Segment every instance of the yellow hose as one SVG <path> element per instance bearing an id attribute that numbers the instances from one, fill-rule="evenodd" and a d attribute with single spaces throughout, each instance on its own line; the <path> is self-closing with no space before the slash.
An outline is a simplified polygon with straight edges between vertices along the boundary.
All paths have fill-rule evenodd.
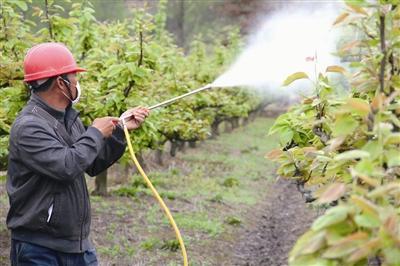
<path id="1" fill-rule="evenodd" d="M 135 155 L 133 149 L 128 130 L 125 124 L 123 122 L 123 126 L 126 139 L 131 157 L 134 163 L 142 176 L 155 197 L 158 201 L 165 213 L 168 218 L 170 223 L 175 231 L 176 237 L 178 239 L 182 253 L 183 258 L 184 266 L 188 266 L 188 260 L 185 246 L 178 227 L 177 226 L 170 212 L 170 211 L 157 191 L 154 187 L 151 182 L 142 168 Z"/>

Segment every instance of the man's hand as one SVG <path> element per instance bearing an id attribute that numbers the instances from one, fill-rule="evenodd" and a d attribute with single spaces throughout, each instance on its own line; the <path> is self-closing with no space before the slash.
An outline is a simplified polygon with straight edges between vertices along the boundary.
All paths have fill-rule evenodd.
<path id="1" fill-rule="evenodd" d="M 146 108 L 142 107 L 137 107 L 128 110 L 121 115 L 121 116 L 124 120 L 128 130 L 138 129 L 145 119 L 149 114 L 150 110 Z"/>
<path id="2" fill-rule="evenodd" d="M 119 118 L 115 117 L 105 117 L 101 118 L 98 118 L 93 121 L 92 126 L 98 129 L 102 134 L 104 138 L 107 138 L 111 136 L 119 120 Z"/>

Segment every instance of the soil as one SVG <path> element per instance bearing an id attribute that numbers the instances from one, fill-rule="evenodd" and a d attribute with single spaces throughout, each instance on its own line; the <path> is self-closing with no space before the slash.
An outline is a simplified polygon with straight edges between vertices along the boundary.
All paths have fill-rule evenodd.
<path id="1" fill-rule="evenodd" d="M 279 180 L 269 188 L 269 192 L 263 204 L 258 205 L 255 214 L 254 220 L 247 227 L 237 241 L 238 245 L 234 248 L 234 265 L 280 266 L 287 265 L 288 254 L 299 236 L 305 232 L 315 218 L 317 214 L 307 207 L 296 188 L 296 186 L 284 180 Z"/>
<path id="2" fill-rule="evenodd" d="M 254 217 L 245 222 L 240 230 L 234 235 L 230 241 L 213 241 L 213 244 L 218 247 L 214 251 L 220 251 L 224 250 L 225 256 L 229 256 L 229 261 L 225 261 L 222 265 L 228 265 L 259 266 L 263 265 L 270 266 L 280 266 L 287 265 L 287 258 L 290 250 L 299 236 L 305 232 L 317 214 L 309 209 L 294 185 L 284 180 L 279 180 L 268 188 L 268 194 L 263 202 L 254 208 L 247 210 L 247 217 Z M 9 232 L 3 229 L 0 233 L 0 265 L 8 265 L 9 239 Z M 99 217 L 95 216 L 93 220 L 94 226 L 94 234 L 103 230 L 102 225 L 104 220 Z"/>

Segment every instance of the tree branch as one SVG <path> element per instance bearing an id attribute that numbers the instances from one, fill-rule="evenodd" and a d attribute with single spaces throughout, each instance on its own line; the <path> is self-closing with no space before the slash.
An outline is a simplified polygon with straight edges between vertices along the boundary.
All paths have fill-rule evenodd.
<path id="1" fill-rule="evenodd" d="M 387 52 L 385 40 L 385 15 L 383 14 L 382 13 L 379 17 L 380 42 L 380 46 L 383 57 L 380 63 L 380 71 L 379 78 L 380 88 L 380 92 L 384 92 L 384 88 L 385 84 L 384 79 L 385 81 L 385 71 L 387 55 Z"/>
<path id="2" fill-rule="evenodd" d="M 48 25 L 50 37 L 52 39 L 54 39 L 52 30 L 52 26 L 49 16 L 48 4 L 48 0 L 45 0 L 45 12 L 46 18 L 48 21 Z"/>
<path id="3" fill-rule="evenodd" d="M 139 33 L 139 37 L 140 53 L 139 58 L 137 66 L 140 67 L 143 63 L 143 32 L 141 29 Z M 133 80 L 131 81 L 130 81 L 128 85 L 124 90 L 124 95 L 126 98 L 129 94 L 131 90 L 135 84 L 135 81 Z"/>
<path id="4" fill-rule="evenodd" d="M 135 84 L 135 81 L 133 80 L 131 80 L 128 85 L 124 90 L 124 96 L 127 97 L 129 95 L 130 91 Z"/>
<path id="5" fill-rule="evenodd" d="M 4 8 L 2 5 L 2 18 L 4 29 L 4 36 L 6 41 L 8 38 L 7 32 L 7 28 L 6 19 L 4 15 Z"/>
<path id="6" fill-rule="evenodd" d="M 140 67 L 142 65 L 143 61 L 143 32 L 144 31 L 140 30 L 139 35 L 140 52 L 140 54 L 138 62 L 138 67 Z"/>

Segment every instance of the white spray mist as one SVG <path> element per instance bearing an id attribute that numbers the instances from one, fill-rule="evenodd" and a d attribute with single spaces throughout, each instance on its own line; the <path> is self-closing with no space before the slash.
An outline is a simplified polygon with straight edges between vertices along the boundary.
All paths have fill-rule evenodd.
<path id="1" fill-rule="evenodd" d="M 296 81 L 289 88 L 278 90 L 287 76 L 298 71 L 306 72 L 311 80 L 315 80 L 315 74 L 325 70 L 328 65 L 339 64 L 339 59 L 331 55 L 335 50 L 338 32 L 331 26 L 342 8 L 340 3 L 318 4 L 314 6 L 298 4 L 277 12 L 267 18 L 257 33 L 250 38 L 249 44 L 229 69 L 212 83 L 212 87 L 222 87 L 245 86 L 258 89 L 270 93 L 280 94 L 288 92 L 311 87 L 308 81 Z"/>

